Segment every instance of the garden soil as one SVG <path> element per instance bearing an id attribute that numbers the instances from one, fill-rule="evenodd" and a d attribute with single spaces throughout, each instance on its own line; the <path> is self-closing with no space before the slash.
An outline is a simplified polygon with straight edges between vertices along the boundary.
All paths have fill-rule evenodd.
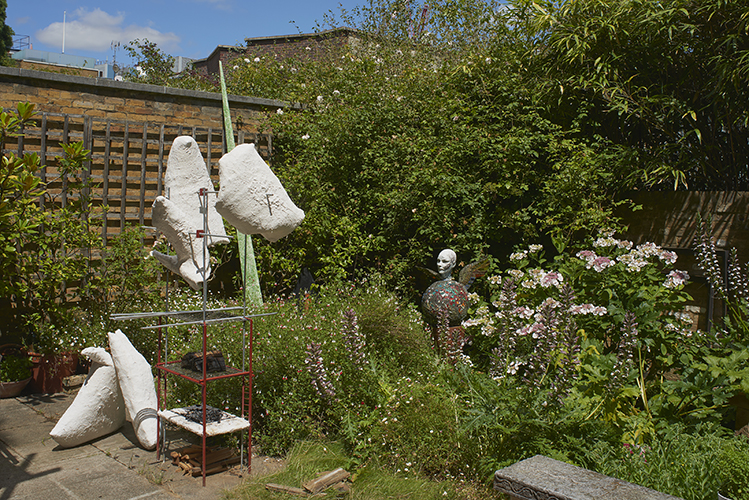
<path id="1" fill-rule="evenodd" d="M 222 498 L 223 492 L 239 485 L 248 475 L 246 469 L 238 466 L 228 471 L 207 476 L 205 488 L 200 477 L 185 476 L 170 460 L 157 459 L 156 453 L 140 448 L 130 423 L 126 423 L 119 431 L 80 446 L 66 449 L 61 447 L 49 436 L 49 432 L 75 398 L 75 391 L 48 395 L 34 394 L 0 400 L 0 500 L 13 499 L 39 500 L 46 498 L 73 499 L 149 500 L 180 499 L 212 500 Z M 252 476 L 274 473 L 283 468 L 283 461 L 270 457 L 252 456 Z M 198 441 L 197 437 L 178 430 L 167 430 L 167 453 Z"/>

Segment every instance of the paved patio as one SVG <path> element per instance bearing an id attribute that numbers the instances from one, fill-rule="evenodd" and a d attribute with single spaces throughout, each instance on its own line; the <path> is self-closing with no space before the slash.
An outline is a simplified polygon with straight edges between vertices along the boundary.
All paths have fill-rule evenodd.
<path id="1" fill-rule="evenodd" d="M 73 400 L 75 392 L 46 395 L 30 395 L 0 400 L 0 500 L 13 499 L 41 500 L 46 498 L 69 499 L 155 500 L 168 499 L 185 499 L 208 500 L 222 498 L 225 490 L 236 487 L 248 474 L 240 467 L 206 477 L 206 486 L 202 488 L 202 478 L 182 475 L 181 470 L 169 461 L 157 460 L 155 452 L 146 451 L 139 447 L 130 423 L 126 422 L 119 431 L 81 446 L 66 449 L 61 447 L 49 436 L 49 432 Z M 198 440 L 197 436 L 171 429 L 167 434 L 167 453 Z M 253 457 L 253 476 L 276 470 L 281 466 L 280 460 L 263 457 Z"/>

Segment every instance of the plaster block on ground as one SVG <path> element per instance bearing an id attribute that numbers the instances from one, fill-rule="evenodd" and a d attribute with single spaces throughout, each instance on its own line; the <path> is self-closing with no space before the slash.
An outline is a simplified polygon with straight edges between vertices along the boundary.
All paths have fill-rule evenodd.
<path id="1" fill-rule="evenodd" d="M 88 357 L 92 362 L 88 375 L 74 400 L 49 434 L 61 446 L 66 448 L 80 445 L 113 432 L 120 428 L 125 423 L 125 403 L 121 392 L 112 358 L 103 348 L 90 347 L 83 350 L 82 354 Z"/>
<path id="2" fill-rule="evenodd" d="M 200 198 L 197 194 L 201 187 L 214 192 L 214 188 L 204 160 L 196 141 L 191 136 L 178 136 L 173 142 L 168 156 L 167 167 L 164 177 L 164 187 L 169 199 L 178 206 L 191 226 L 203 230 L 203 215 L 200 211 Z M 207 227 L 209 236 L 207 242 L 209 246 L 220 243 L 226 243 L 230 240 L 226 236 L 222 217 L 216 210 L 216 194 L 212 193 L 207 195 Z"/>
<path id="3" fill-rule="evenodd" d="M 142 447 L 148 450 L 155 449 L 157 442 L 157 431 L 158 421 L 156 409 L 158 403 L 150 364 L 132 345 L 124 333 L 118 329 L 117 331 L 108 333 L 111 354 L 117 374 L 118 379 L 128 413 L 132 416 L 132 422 L 137 437 Z"/>
<path id="4" fill-rule="evenodd" d="M 168 255 L 152 250 L 151 255 L 155 258 L 165 267 L 171 271 L 182 276 L 193 289 L 199 289 L 203 281 L 202 268 L 206 266 L 205 277 L 210 276 L 210 257 L 207 249 L 203 254 L 203 240 L 195 235 L 197 228 L 193 226 L 178 205 L 163 196 L 158 196 L 153 204 L 152 219 L 153 225 L 166 236 L 177 255 Z"/>
<path id="5" fill-rule="evenodd" d="M 682 500 L 673 496 L 586 469 L 578 467 L 540 455 L 536 455 L 495 472 L 494 481 L 494 489 L 508 495 L 511 499 L 530 500 Z"/>
<path id="6" fill-rule="evenodd" d="M 279 180 L 256 151 L 254 144 L 241 144 L 219 159 L 220 190 L 216 206 L 217 211 L 240 232 L 246 234 L 260 234 L 272 242 L 284 237 L 301 224 L 305 213 L 293 203 Z"/>

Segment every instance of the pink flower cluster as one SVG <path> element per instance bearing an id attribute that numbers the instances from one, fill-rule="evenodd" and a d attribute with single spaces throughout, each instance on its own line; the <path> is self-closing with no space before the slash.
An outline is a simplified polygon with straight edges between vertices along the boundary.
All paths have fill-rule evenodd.
<path id="1" fill-rule="evenodd" d="M 574 315 L 585 315 L 590 314 L 596 316 L 602 316 L 608 313 L 607 307 L 598 306 L 588 303 L 584 304 L 578 305 L 571 305 L 569 312 Z"/>

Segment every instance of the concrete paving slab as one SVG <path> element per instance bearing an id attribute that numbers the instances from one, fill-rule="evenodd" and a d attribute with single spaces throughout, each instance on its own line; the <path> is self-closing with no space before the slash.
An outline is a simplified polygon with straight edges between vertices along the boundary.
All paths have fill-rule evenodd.
<path id="1" fill-rule="evenodd" d="M 0 500 L 13 499 L 41 500 L 46 498 L 73 499 L 103 498 L 117 500 L 161 499 L 210 500 L 223 498 L 223 492 L 237 487 L 247 475 L 247 468 L 236 467 L 229 471 L 207 476 L 205 488 L 200 477 L 185 476 L 180 469 L 171 463 L 168 453 L 191 444 L 199 444 L 199 438 L 180 429 L 167 428 L 167 452 L 158 460 L 155 452 L 143 450 L 139 445 L 131 424 L 127 421 L 119 431 L 74 448 L 61 448 L 48 434 L 74 398 L 75 392 L 51 395 L 32 395 L 0 400 Z M 253 457 L 253 476 L 278 471 L 283 461 L 266 457 Z"/>

